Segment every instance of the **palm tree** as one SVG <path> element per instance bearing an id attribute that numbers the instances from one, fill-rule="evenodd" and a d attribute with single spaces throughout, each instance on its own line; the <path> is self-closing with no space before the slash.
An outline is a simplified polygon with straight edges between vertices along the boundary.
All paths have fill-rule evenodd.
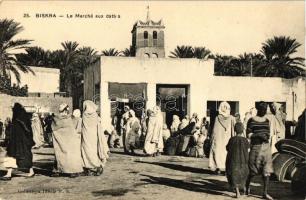
<path id="1" fill-rule="evenodd" d="M 25 49 L 26 53 L 24 53 L 16 54 L 16 57 L 19 62 L 25 65 L 32 66 L 45 66 L 45 67 L 49 65 L 50 56 L 51 52 L 50 51 L 46 51 L 40 47 L 34 46 L 36 47 L 29 47 Z"/>
<path id="2" fill-rule="evenodd" d="M 66 91 L 69 95 L 72 95 L 72 88 L 73 72 L 75 64 L 77 61 L 78 57 L 78 53 L 77 48 L 79 44 L 77 42 L 68 41 L 61 43 L 61 44 L 64 49 L 64 61 L 62 66 L 60 66 L 62 76 L 61 77 L 61 87 L 62 91 Z"/>
<path id="3" fill-rule="evenodd" d="M 56 50 L 51 52 L 50 53 L 48 62 L 48 66 L 55 68 L 61 69 L 65 62 L 65 54 L 64 50 Z"/>
<path id="4" fill-rule="evenodd" d="M 110 48 L 109 50 L 103 50 L 102 53 L 103 56 L 119 56 L 120 52 L 114 48 Z"/>
<path id="5" fill-rule="evenodd" d="M 211 58 L 212 54 L 211 56 L 211 51 L 208 49 L 204 47 L 194 47 L 193 53 L 193 57 L 196 58 L 201 59 L 205 59 L 205 60 L 209 58 Z"/>
<path id="6" fill-rule="evenodd" d="M 19 39 L 13 40 L 14 35 L 15 36 L 23 30 L 23 27 L 18 23 L 13 20 L 6 19 L 2 19 L 1 21 L 0 19 L 0 77 L 4 78 L 10 81 L 11 78 L 10 73 L 11 72 L 15 75 L 17 82 L 20 83 L 20 71 L 24 73 L 26 73 L 30 72 L 34 74 L 30 67 L 24 65 L 19 62 L 16 58 L 15 53 L 14 55 L 14 50 L 17 50 L 24 49 L 32 40 Z"/>
<path id="7" fill-rule="evenodd" d="M 99 58 L 96 50 L 90 47 L 82 47 L 78 49 L 78 58 L 75 64 L 74 65 L 73 71 L 71 76 L 73 79 L 72 78 L 73 104 L 74 108 L 79 108 L 81 107 L 80 103 L 83 98 L 83 88 L 84 70 L 89 66 L 93 64 L 99 60 Z"/>
<path id="8" fill-rule="evenodd" d="M 276 37 L 269 39 L 264 43 L 263 42 L 261 52 L 264 57 L 264 63 L 256 69 L 256 75 L 261 76 L 275 77 L 292 78 L 299 76 L 305 76 L 305 69 L 304 58 L 300 57 L 294 57 L 293 54 L 297 52 L 297 49 L 302 45 L 295 40 L 289 37 L 283 36 L 279 36 L 281 37 Z"/>
<path id="9" fill-rule="evenodd" d="M 215 61 L 215 63 L 214 70 L 216 75 L 225 76 L 237 76 L 238 74 L 237 70 L 238 62 L 239 62 L 237 58 L 233 56 L 230 56 L 217 54 L 213 57 Z"/>
<path id="10" fill-rule="evenodd" d="M 171 54 L 170 58 L 192 58 L 194 57 L 193 48 L 191 46 L 187 46 L 181 45 L 183 46 L 177 46 L 172 53 L 171 51 L 170 54 Z"/>

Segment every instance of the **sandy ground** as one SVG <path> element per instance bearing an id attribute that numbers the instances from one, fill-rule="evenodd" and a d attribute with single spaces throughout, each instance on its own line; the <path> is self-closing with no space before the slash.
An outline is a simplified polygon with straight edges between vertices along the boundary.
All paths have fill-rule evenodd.
<path id="1" fill-rule="evenodd" d="M 87 199 L 133 199 L 152 200 L 161 199 L 169 200 L 173 199 L 178 200 L 182 199 L 186 200 L 193 199 L 233 199 L 234 194 L 228 191 L 228 185 L 225 177 L 213 175 L 208 169 L 208 160 L 206 159 L 172 156 L 162 156 L 155 158 L 124 155 L 121 149 L 112 150 L 112 154 L 103 174 L 98 177 L 79 177 L 75 178 L 61 177 L 55 178 L 49 177 L 52 168 L 54 156 L 52 148 L 43 148 L 34 152 L 34 164 L 37 175 L 33 178 L 27 179 L 17 172 L 11 181 L 8 182 L 0 181 L 0 200 L 46 199 L 61 199 L 65 200 L 72 199 L 76 199 L 80 200 Z M 290 190 L 290 182 L 281 183 L 276 181 L 271 181 L 270 195 L 277 199 L 302 199 L 293 195 Z M 240 198 L 251 200 L 261 198 L 262 183 L 259 176 L 252 184 L 252 196 Z"/>

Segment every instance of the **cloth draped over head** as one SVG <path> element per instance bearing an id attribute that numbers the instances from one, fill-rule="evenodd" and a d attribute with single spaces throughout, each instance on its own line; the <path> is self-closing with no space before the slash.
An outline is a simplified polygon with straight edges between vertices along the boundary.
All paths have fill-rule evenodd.
<path id="1" fill-rule="evenodd" d="M 18 167 L 23 168 L 28 168 L 32 167 L 32 156 L 31 149 L 33 145 L 34 147 L 33 135 L 31 125 L 31 121 L 26 112 L 25 108 L 19 103 L 15 103 L 13 108 L 12 109 L 13 113 L 11 130 L 10 135 L 10 141 L 7 147 L 7 154 L 9 157 L 13 157 L 17 159 L 17 163 Z"/>
<path id="2" fill-rule="evenodd" d="M 104 134 L 102 130 L 101 123 L 100 119 L 97 113 L 97 107 L 95 103 L 89 100 L 85 100 L 83 104 L 82 128 L 82 152 L 84 164 L 86 168 L 93 168 L 98 167 L 104 163 L 108 157 L 108 153 L 109 151 L 106 139 Z"/>
<path id="3" fill-rule="evenodd" d="M 130 113 L 131 117 L 135 117 L 136 115 L 135 116 L 135 111 L 133 110 L 129 110 L 129 115 Z"/>
<path id="4" fill-rule="evenodd" d="M 274 102 L 273 101 L 272 105 L 274 108 L 277 113 L 280 109 L 282 105 L 280 103 Z"/>
<path id="5" fill-rule="evenodd" d="M 221 102 L 221 103 L 218 110 L 219 114 L 225 117 L 226 117 L 230 116 L 230 112 L 231 110 L 230 105 L 226 102 Z"/>
<path id="6" fill-rule="evenodd" d="M 81 116 L 81 111 L 79 109 L 75 109 L 73 112 L 73 116 L 76 118 L 80 118 Z"/>
<path id="7" fill-rule="evenodd" d="M 27 113 L 24 107 L 19 103 L 15 103 L 13 108 L 12 111 L 13 109 L 13 114 L 12 121 L 18 120 L 22 124 L 24 128 L 27 132 L 31 132 L 31 121 L 29 117 L 28 118 Z"/>
<path id="8" fill-rule="evenodd" d="M 69 108 L 68 104 L 64 103 L 62 103 L 61 105 L 60 103 L 59 110 L 60 113 L 64 111 L 65 110 L 69 110 Z"/>
<path id="9" fill-rule="evenodd" d="M 84 100 L 83 107 L 83 113 L 84 115 L 89 114 L 97 114 L 96 111 L 97 111 L 97 107 L 95 103 L 93 101 L 87 100 L 85 102 Z"/>
<path id="10" fill-rule="evenodd" d="M 179 118 L 179 116 L 175 115 L 173 115 L 173 120 L 170 128 L 172 132 L 176 132 L 177 131 L 179 126 L 181 122 Z"/>

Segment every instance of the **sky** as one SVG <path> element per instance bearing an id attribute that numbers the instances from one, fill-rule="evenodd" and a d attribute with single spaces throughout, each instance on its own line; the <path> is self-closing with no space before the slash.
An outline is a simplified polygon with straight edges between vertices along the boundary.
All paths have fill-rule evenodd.
<path id="1" fill-rule="evenodd" d="M 68 41 L 76 41 L 82 46 L 91 46 L 99 52 L 105 49 L 114 48 L 122 50 L 131 46 L 131 32 L 133 24 L 138 20 L 146 20 L 147 6 L 150 6 L 150 16 L 153 21 L 163 20 L 165 27 L 165 43 L 166 57 L 178 45 L 204 46 L 214 53 L 236 56 L 245 52 L 259 52 L 263 43 L 269 38 L 283 35 L 295 38 L 302 45 L 296 55 L 305 57 L 305 1 L 18 1 L 0 0 L 0 19 L 9 18 L 21 23 L 25 30 L 15 37 L 35 40 L 30 44 L 33 46 L 38 45 L 45 49 L 53 50 L 61 48 L 61 42 Z M 104 15 L 104 18 L 68 18 L 66 15 L 85 14 Z M 36 14 L 55 14 L 57 18 L 35 18 Z M 105 16 L 114 14 L 116 18 L 105 18 Z M 27 14 L 31 17 L 23 17 Z"/>

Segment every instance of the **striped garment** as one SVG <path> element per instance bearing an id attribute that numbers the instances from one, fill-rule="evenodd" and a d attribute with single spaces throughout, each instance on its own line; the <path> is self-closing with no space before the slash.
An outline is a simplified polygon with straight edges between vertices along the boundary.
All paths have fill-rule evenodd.
<path id="1" fill-rule="evenodd" d="M 265 143 L 269 143 L 270 132 L 270 128 L 269 121 L 267 118 L 265 121 L 261 122 L 257 121 L 253 118 L 250 118 L 247 124 L 247 136 L 251 133 L 252 133 L 251 138 L 251 145 L 256 145 Z"/>

